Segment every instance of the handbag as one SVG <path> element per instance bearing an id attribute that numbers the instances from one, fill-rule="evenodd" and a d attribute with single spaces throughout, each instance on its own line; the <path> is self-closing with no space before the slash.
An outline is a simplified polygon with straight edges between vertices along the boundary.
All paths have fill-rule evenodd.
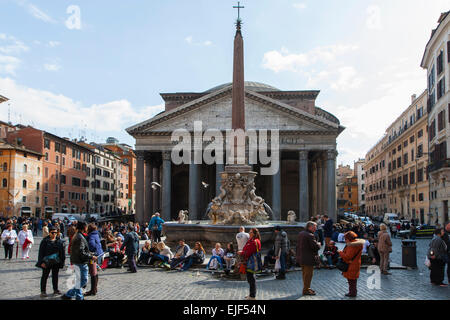
<path id="1" fill-rule="evenodd" d="M 340 256 L 336 264 L 336 266 L 339 270 L 343 272 L 347 272 L 349 267 L 349 263 L 346 263 Z M 350 263 L 358 256 L 360 252 L 358 251 L 356 255 L 354 256 L 350 262 Z"/>
<path id="2" fill-rule="evenodd" d="M 60 263 L 60 261 L 58 253 L 55 253 L 44 257 L 43 259 L 43 263 L 45 264 L 47 268 L 50 268 Z"/>

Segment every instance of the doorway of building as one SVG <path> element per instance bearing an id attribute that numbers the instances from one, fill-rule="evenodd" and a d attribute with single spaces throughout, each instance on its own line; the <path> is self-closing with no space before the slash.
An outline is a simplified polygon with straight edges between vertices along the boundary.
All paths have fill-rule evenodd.
<path id="1" fill-rule="evenodd" d="M 444 200 L 446 201 L 443 201 L 443 219 L 444 217 L 443 221 L 443 224 L 447 223 L 449 221 L 448 206 L 448 200 Z"/>

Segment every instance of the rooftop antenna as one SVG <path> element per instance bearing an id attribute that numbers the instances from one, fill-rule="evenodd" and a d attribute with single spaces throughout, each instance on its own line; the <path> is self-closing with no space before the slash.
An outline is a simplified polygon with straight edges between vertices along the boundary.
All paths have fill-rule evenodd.
<path id="1" fill-rule="evenodd" d="M 11 121 L 11 105 L 12 104 L 8 103 L 8 123 L 11 124 L 12 124 Z"/>

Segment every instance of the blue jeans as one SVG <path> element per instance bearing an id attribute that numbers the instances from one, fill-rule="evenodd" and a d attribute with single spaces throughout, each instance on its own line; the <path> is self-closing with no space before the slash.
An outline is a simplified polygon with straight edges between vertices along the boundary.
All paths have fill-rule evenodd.
<path id="1" fill-rule="evenodd" d="M 88 279 L 88 265 L 86 264 L 76 264 L 74 265 L 75 273 L 75 287 L 66 292 L 66 296 L 71 298 L 75 297 L 77 301 L 78 300 L 84 300 L 82 289 L 87 283 Z"/>
<path id="2" fill-rule="evenodd" d="M 217 260 L 219 265 L 220 265 L 220 268 L 223 269 L 223 262 L 221 257 L 219 256 L 212 256 L 207 265 L 206 269 L 208 270 L 212 261 L 215 260 Z"/>
<path id="3" fill-rule="evenodd" d="M 281 252 L 280 255 L 280 273 L 285 273 L 286 267 L 286 254 L 285 252 Z"/>

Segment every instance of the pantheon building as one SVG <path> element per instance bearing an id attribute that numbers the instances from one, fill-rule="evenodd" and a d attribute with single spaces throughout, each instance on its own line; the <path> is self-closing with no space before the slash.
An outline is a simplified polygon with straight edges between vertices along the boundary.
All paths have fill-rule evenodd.
<path id="1" fill-rule="evenodd" d="M 307 221 L 310 216 L 317 214 L 328 214 L 335 218 L 336 212 L 335 171 L 336 163 L 336 138 L 344 129 L 335 116 L 316 106 L 315 101 L 320 91 L 283 91 L 266 84 L 255 82 L 245 82 L 245 108 L 246 130 L 279 129 L 280 163 L 278 172 L 273 175 L 258 175 L 255 180 L 256 194 L 262 197 L 272 210 L 272 220 L 285 220 L 289 210 L 295 211 L 300 221 Z M 136 139 L 137 167 L 136 176 L 136 207 L 137 221 L 148 221 L 153 213 L 161 211 L 161 217 L 167 221 L 177 219 L 179 210 L 189 210 L 189 220 L 205 219 L 208 205 L 219 192 L 220 180 L 220 172 L 224 171 L 224 164 L 173 164 L 171 160 L 171 151 L 174 145 L 171 140 L 172 132 L 177 129 L 185 129 L 193 133 L 195 121 L 202 121 L 202 130 L 213 129 L 220 129 L 225 136 L 226 130 L 231 129 L 232 109 L 232 83 L 227 83 L 202 92 L 162 93 L 162 97 L 165 102 L 165 110 L 152 118 L 128 128 L 127 132 Z M 260 164 L 253 164 L 253 171 L 260 172 Z"/>
<path id="2" fill-rule="evenodd" d="M 200 121 L 203 131 L 212 130 L 220 131 L 225 138 L 226 132 L 233 129 L 278 131 L 279 144 L 278 171 L 271 175 L 257 175 L 255 179 L 256 195 L 262 197 L 271 208 L 271 220 L 286 220 L 288 210 L 294 210 L 298 220 L 303 222 L 313 215 L 320 214 L 327 214 L 336 220 L 336 186 L 335 179 L 336 157 L 336 139 L 344 129 L 337 118 L 328 112 L 316 106 L 315 101 L 320 91 L 306 90 L 283 91 L 267 84 L 256 82 L 244 82 L 244 48 L 241 30 L 241 20 L 237 19 L 233 61 L 233 83 L 223 84 L 202 92 L 186 92 L 162 93 L 161 97 L 165 102 L 165 110 L 152 118 L 128 128 L 127 132 L 136 139 L 137 168 L 136 173 L 136 220 L 140 222 L 148 221 L 153 213 L 159 212 L 165 221 L 175 220 L 180 210 L 189 210 L 189 220 L 199 220 L 206 219 L 208 206 L 213 198 L 220 193 L 221 175 L 225 168 L 223 164 L 207 164 L 191 160 L 175 165 L 171 156 L 174 145 L 171 138 L 174 131 L 181 129 L 191 133 L 191 143 L 194 147 L 194 123 Z M 262 165 L 259 156 L 256 163 L 251 163 L 253 171 L 259 173 Z M 208 146 L 204 144 L 200 144 L 201 149 Z"/>

